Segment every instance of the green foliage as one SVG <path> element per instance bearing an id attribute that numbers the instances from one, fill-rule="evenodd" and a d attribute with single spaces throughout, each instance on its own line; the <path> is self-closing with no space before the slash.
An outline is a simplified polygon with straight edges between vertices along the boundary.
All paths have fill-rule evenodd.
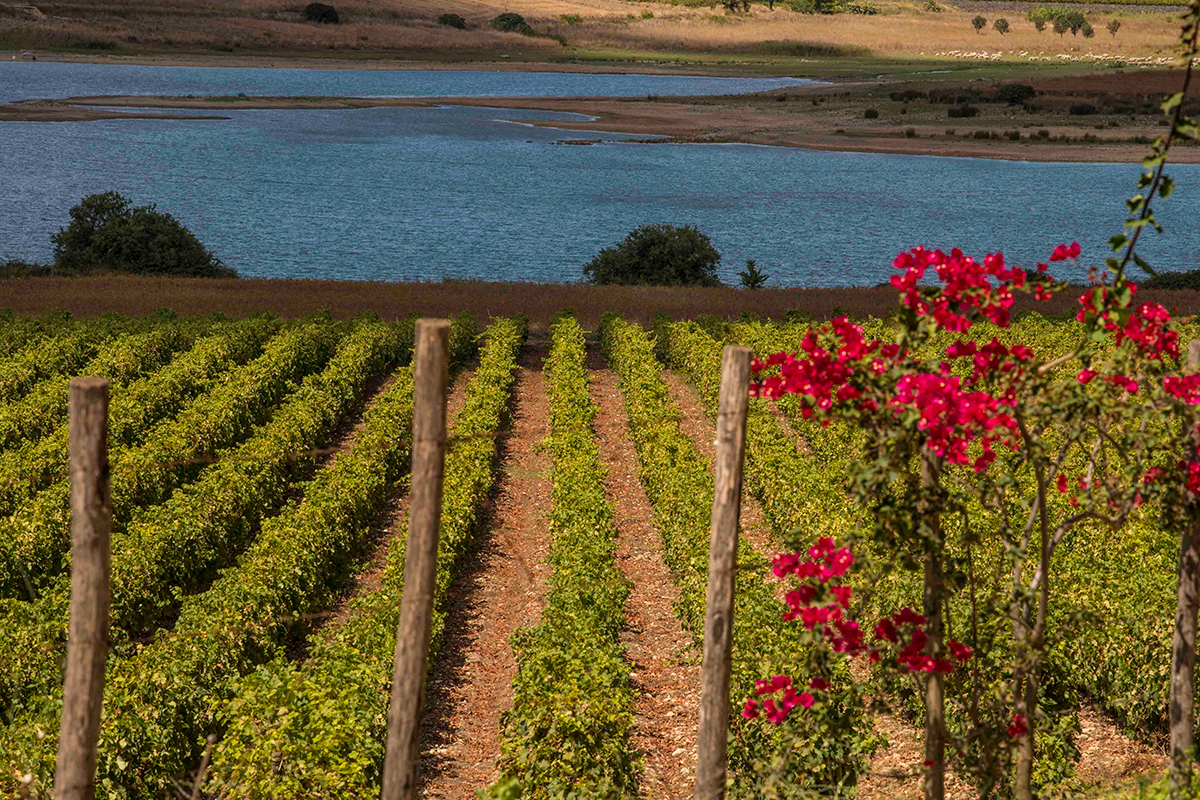
<path id="1" fill-rule="evenodd" d="M 210 337 L 200 340 L 192 350 L 176 357 L 161 370 L 128 384 L 110 400 L 109 435 L 110 459 L 119 460 L 121 451 L 132 444 L 148 430 L 198 395 L 208 390 L 223 372 L 254 357 L 261 349 L 263 341 L 278 327 L 276 322 L 263 318 L 253 318 L 244 322 L 226 326 Z M 36 441 L 30 440 L 19 446 L 0 453 L 0 515 L 10 515 L 19 505 L 65 473 L 67 466 L 68 427 L 64 421 L 52 432 Z"/>
<path id="2" fill-rule="evenodd" d="M 1032 85 L 1016 83 L 1002 85 L 996 89 L 994 99 L 998 102 L 1008 103 L 1010 105 L 1020 105 L 1027 101 L 1036 97 L 1037 93 Z"/>
<path id="3" fill-rule="evenodd" d="M 979 111 L 978 107 L 964 104 L 960 106 L 947 109 L 947 114 L 948 118 L 972 118 L 978 115 Z"/>
<path id="4" fill-rule="evenodd" d="M 390 545 L 380 589 L 351 600 L 345 623 L 311 636 L 309 659 L 301 666 L 279 657 L 223 690 L 217 714 L 227 727 L 214 755 L 212 791 L 234 798 L 358 798 L 377 794 L 386 733 L 385 724 L 403 582 L 406 536 L 403 531 Z M 449 431 L 436 579 L 434 620 L 430 664 L 436 658 L 446 614 L 448 590 L 473 539 L 487 497 L 494 484 L 498 431 L 505 422 L 525 325 L 521 319 L 498 319 L 489 329 L 462 408 Z M 394 457 L 388 456 L 381 488 L 396 480 L 408 447 L 401 442 Z M 365 471 L 379 467 L 379 455 L 366 452 L 359 468 Z M 322 609 L 320 594 L 310 600 L 297 597 L 303 608 Z M 400 382 L 411 384 L 411 373 L 404 371 Z M 276 644 L 269 653 L 282 656 Z"/>
<path id="5" fill-rule="evenodd" d="M 460 15 L 452 13 L 444 13 L 439 16 L 437 22 L 441 25 L 458 29 L 465 29 L 467 26 L 466 20 Z"/>
<path id="6" fill-rule="evenodd" d="M 1007 20 L 1003 18 L 996 18 L 993 23 L 993 28 L 1002 35 L 1006 34 L 1009 30 L 1009 24 Z"/>
<path id="7" fill-rule="evenodd" d="M 1076 104 L 1072 104 L 1069 108 L 1069 114 L 1073 116 L 1084 116 L 1097 114 L 1098 110 L 1097 107 L 1089 103 L 1080 103 Z"/>
<path id="8" fill-rule="evenodd" d="M 537 34 L 526 21 L 522 15 L 514 12 L 506 12 L 498 15 L 491 21 L 491 27 L 498 31 L 519 33 L 524 35 L 532 36 Z"/>
<path id="9" fill-rule="evenodd" d="M 1147 280 L 1140 283 L 1141 288 L 1166 289 L 1200 289 L 1200 269 L 1181 272 L 1171 272 L 1161 271 Z"/>
<path id="10" fill-rule="evenodd" d="M 583 20 L 582 16 L 577 14 L 563 14 L 560 18 L 562 22 L 568 25 L 579 25 Z"/>
<path id="11" fill-rule="evenodd" d="M 944 8 L 934 0 L 926 0 L 922 7 L 922 10 L 933 13 L 940 13 L 944 11 Z"/>
<path id="12" fill-rule="evenodd" d="M 987 20 L 981 15 L 977 15 L 972 20 L 972 25 L 977 33 L 981 33 L 983 29 L 987 24 Z"/>
<path id="13" fill-rule="evenodd" d="M 707 236 L 692 225 L 676 226 L 664 224 L 645 225 L 633 231 L 619 244 L 602 250 L 583 270 L 585 278 L 596 284 L 683 286 L 689 285 L 708 286 L 721 285 L 716 274 L 720 256 Z"/>
<path id="14" fill-rule="evenodd" d="M 739 276 L 741 287 L 745 289 L 758 289 L 764 287 L 770 276 L 758 268 L 755 259 L 748 259 L 745 270 L 739 272 Z"/>
<path id="15" fill-rule="evenodd" d="M 365 415 L 352 447 L 339 454 L 306 485 L 302 502 L 288 505 L 279 515 L 264 521 L 252 546 L 206 591 L 183 598 L 173 630 L 109 662 L 97 779 L 104 795 L 112 797 L 161 797 L 199 757 L 200 738 L 216 724 L 215 713 L 232 692 L 232 681 L 278 653 L 306 613 L 323 609 L 345 581 L 367 531 L 367 522 L 381 507 L 408 458 L 412 413 L 411 369 L 406 368 Z M 23 714 L 0 733 L 0 750 L 6 760 L 0 778 L 0 793 L 12 793 L 15 777 L 27 772 L 35 777 L 34 788 L 50 785 L 57 735 L 43 736 L 40 731 L 58 730 L 56 703 L 51 702 Z M 475 322 L 468 317 L 456 322 L 452 343 L 472 340 Z M 304 745 L 307 750 L 327 740 L 310 734 Z M 283 792 L 288 783 L 280 778 L 272 787 Z M 451 353 L 459 361 L 464 355 L 461 345 Z M 447 498 L 455 488 L 447 479 Z"/>
<path id="16" fill-rule="evenodd" d="M 582 328 L 573 317 L 562 317 L 552 327 L 552 348 L 544 370 L 549 382 L 551 431 L 547 441 L 552 457 L 553 506 L 550 516 L 550 589 L 539 625 L 517 631 L 512 640 L 518 662 L 513 707 L 503 718 L 501 774 L 492 796 L 518 791 L 521 798 L 635 798 L 638 767 L 627 740 L 633 721 L 634 694 L 630 682 L 630 665 L 618 637 L 625 625 L 625 603 L 630 585 L 614 561 L 617 539 L 613 508 L 606 499 L 599 448 L 591 423 L 597 410 L 591 401 L 585 365 L 586 347 Z"/>
<path id="17" fill-rule="evenodd" d="M 294 381 L 317 369 L 327 361 L 337 337 L 333 326 L 315 323 L 293 329 L 278 337 L 256 361 L 229 374 L 224 384 L 195 401 L 175 419 L 157 427 L 139 447 L 127 450 L 112 458 L 111 501 L 115 530 L 120 531 L 139 507 L 159 502 L 181 483 L 198 474 L 201 460 L 245 437 L 255 425 L 263 422 L 273 406 L 295 389 Z M 65 479 L 49 487 L 13 515 L 0 521 L 0 597 L 25 597 L 30 587 L 35 591 L 67 568 L 69 537 L 69 487 Z"/>
<path id="18" fill-rule="evenodd" d="M 339 24 L 339 16 L 334 6 L 325 3 L 317 2 L 312 2 L 305 6 L 303 14 L 306 21 L 324 24 Z"/>
<path id="19" fill-rule="evenodd" d="M 1081 32 L 1085 39 L 1089 39 L 1094 38 L 1095 32 L 1093 28 L 1089 23 L 1085 22 L 1081 27 Z"/>
<path id="20" fill-rule="evenodd" d="M 1106 28 L 1111 36 L 1115 38 L 1115 36 L 1121 27 L 1122 23 L 1119 19 L 1112 19 L 1107 23 Z"/>
<path id="21" fill-rule="evenodd" d="M 182 596 L 196 591 L 242 550 L 263 517 L 280 504 L 313 462 L 313 448 L 324 445 L 337 422 L 360 401 L 368 380 L 397 359 L 402 336 L 398 328 L 371 322 L 362 324 L 344 339 L 323 372 L 307 377 L 301 386 L 249 440 L 223 454 L 221 460 L 204 470 L 195 482 L 179 488 L 164 504 L 143 510 L 127 529 L 112 536 L 112 640 L 119 642 L 151 634 L 175 612 Z M 43 590 L 37 601 L 10 608 L 10 640 L 0 644 L 0 664 L 17 688 L 0 681 L 0 705 L 11 707 L 14 699 L 22 700 L 34 694 L 51 694 L 59 681 L 58 666 L 64 653 L 71 577 L 62 575 Z"/>
<path id="22" fill-rule="evenodd" d="M 203 277 L 236 277 L 236 272 L 226 267 L 202 245 L 196 237 L 170 215 L 157 211 L 154 206 L 133 207 L 130 200 L 113 191 L 86 197 L 70 211 L 71 223 L 52 236 L 56 268 L 83 273 L 104 269 L 141 274 L 160 274 Z"/>
<path id="23" fill-rule="evenodd" d="M 876 119 L 879 117 L 879 113 L 877 109 L 872 108 L 868 108 L 864 110 L 864 119 Z"/>
<path id="24" fill-rule="evenodd" d="M 114 390 L 120 389 L 123 384 L 161 367 L 179 350 L 191 345 L 194 333 L 179 324 L 165 324 L 145 333 L 130 333 L 119 337 L 100 348 L 95 357 L 81 368 L 80 374 L 108 378 Z M 19 402 L 0 407 L 0 449 L 8 448 L 27 440 L 36 441 L 60 425 L 67 415 L 69 375 L 60 375 L 41 382 Z"/>

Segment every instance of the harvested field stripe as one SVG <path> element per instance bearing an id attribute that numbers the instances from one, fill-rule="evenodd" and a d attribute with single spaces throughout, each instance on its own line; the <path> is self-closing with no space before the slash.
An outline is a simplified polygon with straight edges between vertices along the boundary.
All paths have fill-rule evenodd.
<path id="1" fill-rule="evenodd" d="M 340 418 L 356 409 L 371 378 L 393 365 L 401 353 L 401 342 L 412 336 L 382 323 L 363 323 L 343 341 L 323 372 L 311 376 L 252 437 L 201 473 L 197 481 L 181 488 L 165 503 L 139 514 L 127 529 L 112 539 L 112 640 L 118 648 L 168 622 L 184 596 L 192 593 L 243 550 L 263 517 L 279 507 L 299 478 L 315 463 L 310 449 L 324 445 Z M 0 599 L 0 613 L 6 616 L 6 637 L 0 640 L 0 712 L 8 716 L 32 698 L 54 696 L 61 686 L 61 664 L 65 653 L 71 578 L 65 573 L 52 582 L 33 603 Z"/>
<path id="2" fill-rule="evenodd" d="M 139 507 L 162 502 L 180 484 L 187 483 L 200 472 L 204 458 L 247 437 L 255 424 L 265 421 L 272 408 L 295 389 L 295 381 L 323 367 L 343 329 L 326 323 L 314 323 L 295 328 L 277 336 L 258 359 L 228 374 L 220 388 L 196 400 L 176 418 L 155 428 L 141 446 L 118 453 L 112 460 L 112 502 L 114 531 L 121 531 Z M 40 493 L 16 513 L 0 522 L 0 598 L 19 598 L 38 591 L 69 566 L 69 484 L 65 478 Z"/>
<path id="3" fill-rule="evenodd" d="M 224 572 L 207 591 L 185 598 L 174 629 L 123 659 L 109 659 L 97 779 L 99 797 L 160 799 L 172 792 L 173 783 L 199 760 L 200 741 L 207 732 L 220 730 L 215 712 L 231 694 L 233 681 L 283 650 L 289 636 L 301 630 L 304 616 L 325 609 L 346 579 L 370 518 L 376 513 L 408 463 L 412 414 L 412 371 L 406 366 L 393 386 L 371 408 L 352 448 L 339 454 L 307 484 L 304 500 L 263 523 L 258 537 L 233 568 Z M 51 703 L 25 714 L 0 733 L 0 751 L 7 760 L 0 768 L 0 794 L 15 792 L 16 775 L 31 774 L 38 787 L 51 786 L 58 731 L 57 708 Z M 474 336 L 474 320 L 458 319 L 452 340 L 470 342 Z"/>
<path id="4" fill-rule="evenodd" d="M 361 798 L 377 794 L 384 749 L 385 726 L 396 630 L 402 593 L 406 535 L 393 539 L 381 588 L 350 602 L 343 624 L 312 636 L 308 659 L 298 664 L 281 655 L 243 678 L 226 685 L 216 712 L 225 732 L 214 752 L 210 791 L 231 798 Z M 500 319 L 491 325 L 463 405 L 451 431 L 445 474 L 431 659 L 435 659 L 445 618 L 448 589 L 472 541 L 494 481 L 498 433 L 506 417 L 525 326 L 516 319 Z M 311 605 L 289 607 L 299 611 L 329 607 L 315 598 Z M 309 565 L 302 575 L 325 574 Z M 411 427 L 411 387 L 407 422 Z M 339 576 L 338 585 L 345 583 L 349 576 Z"/>
<path id="5" fill-rule="evenodd" d="M 630 733 L 631 747 L 643 755 L 643 768 L 639 783 L 639 797 L 661 800 L 679 800 L 691 796 L 696 761 L 701 653 L 674 613 L 681 593 L 663 559 L 661 538 L 655 526 L 653 511 L 638 478 L 638 464 L 615 374 L 603 366 L 597 352 L 590 371 L 591 396 L 598 409 L 594 422 L 604 466 L 606 495 L 615 512 L 618 535 L 617 561 L 632 587 L 627 603 L 626 628 L 622 635 L 633 669 L 631 679 L 635 688 L 634 723 Z"/>
<path id="6" fill-rule="evenodd" d="M 575 799 L 635 797 L 640 764 L 629 744 L 634 698 L 624 646 L 620 641 L 630 584 L 615 563 L 617 532 L 612 507 L 604 493 L 604 470 L 592 425 L 596 410 L 591 400 L 585 365 L 586 348 L 583 330 L 573 317 L 563 317 L 552 326 L 552 346 L 545 370 L 549 385 L 550 446 L 553 507 L 550 514 L 550 588 L 539 625 L 520 630 L 512 640 L 519 667 L 513 682 L 513 708 L 503 717 L 501 774 L 495 788 L 503 793 L 518 792 L 521 798 L 554 798 L 567 786 Z"/>

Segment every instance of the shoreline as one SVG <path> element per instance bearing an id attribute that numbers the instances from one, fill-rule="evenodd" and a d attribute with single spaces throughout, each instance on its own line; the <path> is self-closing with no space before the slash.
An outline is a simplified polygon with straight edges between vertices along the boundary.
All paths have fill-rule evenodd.
<path id="1" fill-rule="evenodd" d="M 796 86 L 770 93 L 726 97 L 720 106 L 710 98 L 655 98 L 567 97 L 441 97 L 419 98 L 283 97 L 212 98 L 108 96 L 25 101 L 0 106 L 0 122 L 80 122 L 120 119 L 230 119 L 224 116 L 126 112 L 105 109 L 263 110 L 268 109 L 352 109 L 453 106 L 504 108 L 574 113 L 593 118 L 585 121 L 513 120 L 540 127 L 572 131 L 665 136 L 653 143 L 688 144 L 742 144 L 789 147 L 813 150 L 891 155 L 938 156 L 1049 163 L 1127 163 L 1140 161 L 1148 147 L 1134 143 L 1076 143 L 980 140 L 946 136 L 905 136 L 903 128 L 848 132 L 844 129 L 830 130 L 819 121 L 800 117 L 783 117 L 758 112 L 749 104 L 779 94 L 801 96 L 827 91 L 829 86 Z M 1200 164 L 1200 147 L 1178 147 L 1172 153 L 1172 163 Z M 861 89 L 865 82 L 844 82 L 838 89 Z M 736 104 L 737 97 L 747 98 L 746 104 Z"/>

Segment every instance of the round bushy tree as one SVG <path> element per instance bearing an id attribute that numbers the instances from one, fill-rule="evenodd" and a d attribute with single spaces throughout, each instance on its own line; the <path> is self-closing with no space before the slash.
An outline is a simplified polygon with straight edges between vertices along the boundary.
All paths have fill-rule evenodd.
<path id="1" fill-rule="evenodd" d="M 714 286 L 721 285 L 716 272 L 721 257 L 707 236 L 692 225 L 676 226 L 656 223 L 635 229 L 619 244 L 602 250 L 583 270 L 585 277 L 598 284 L 683 286 L 681 285 Z"/>
<path id="2" fill-rule="evenodd" d="M 312 2 L 307 5 L 304 10 L 304 16 L 307 21 L 328 24 L 338 24 L 339 20 L 339 16 L 334 6 L 319 2 Z"/>
<path id="3" fill-rule="evenodd" d="M 56 268 L 81 273 L 104 269 L 141 274 L 160 274 L 205 277 L 236 277 L 236 272 L 225 266 L 185 227 L 170 215 L 156 210 L 155 206 L 134 207 L 128 199 L 114 191 L 86 197 L 70 211 L 71 223 L 52 237 Z"/>

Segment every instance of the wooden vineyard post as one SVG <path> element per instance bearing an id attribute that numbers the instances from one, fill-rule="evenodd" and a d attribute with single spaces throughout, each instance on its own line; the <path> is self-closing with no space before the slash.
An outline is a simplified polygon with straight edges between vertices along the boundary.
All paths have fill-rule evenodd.
<path id="1" fill-rule="evenodd" d="M 382 800 L 410 800 L 416 797 L 416 771 L 419 741 L 419 720 L 423 704 L 423 690 L 432 620 L 446 444 L 446 407 L 450 321 L 421 319 L 417 321 L 414 367 L 414 406 L 409 525 L 400 618 L 398 626 L 382 787 Z"/>
<path id="2" fill-rule="evenodd" d="M 726 784 L 727 739 L 734 602 L 734 589 L 748 402 L 748 388 L 752 350 L 727 344 L 723 352 L 717 424 L 715 486 L 711 525 L 698 742 L 698 761 L 694 794 L 695 800 L 719 800 L 724 797 Z"/>
<path id="3" fill-rule="evenodd" d="M 101 378 L 75 378 L 69 384 L 69 465 L 72 560 L 68 642 L 63 703 L 54 785 L 55 800 L 89 800 L 93 797 L 110 619 L 110 544 L 111 524 L 110 481 L 107 449 L 109 382 Z"/>
<path id="4" fill-rule="evenodd" d="M 1200 520 L 1194 517 L 1187 521 L 1182 534 L 1178 573 L 1177 602 L 1172 648 L 1172 669 L 1170 681 L 1169 721 L 1170 737 L 1170 781 L 1172 798 L 1189 797 L 1192 777 L 1192 764 L 1195 756 L 1193 729 L 1195 698 L 1194 689 L 1198 609 L 1200 611 Z M 1188 346 L 1187 366 L 1190 373 L 1200 372 L 1200 340 L 1192 340 Z M 1194 431 L 1184 430 L 1184 441 L 1194 447 L 1200 444 Z"/>

